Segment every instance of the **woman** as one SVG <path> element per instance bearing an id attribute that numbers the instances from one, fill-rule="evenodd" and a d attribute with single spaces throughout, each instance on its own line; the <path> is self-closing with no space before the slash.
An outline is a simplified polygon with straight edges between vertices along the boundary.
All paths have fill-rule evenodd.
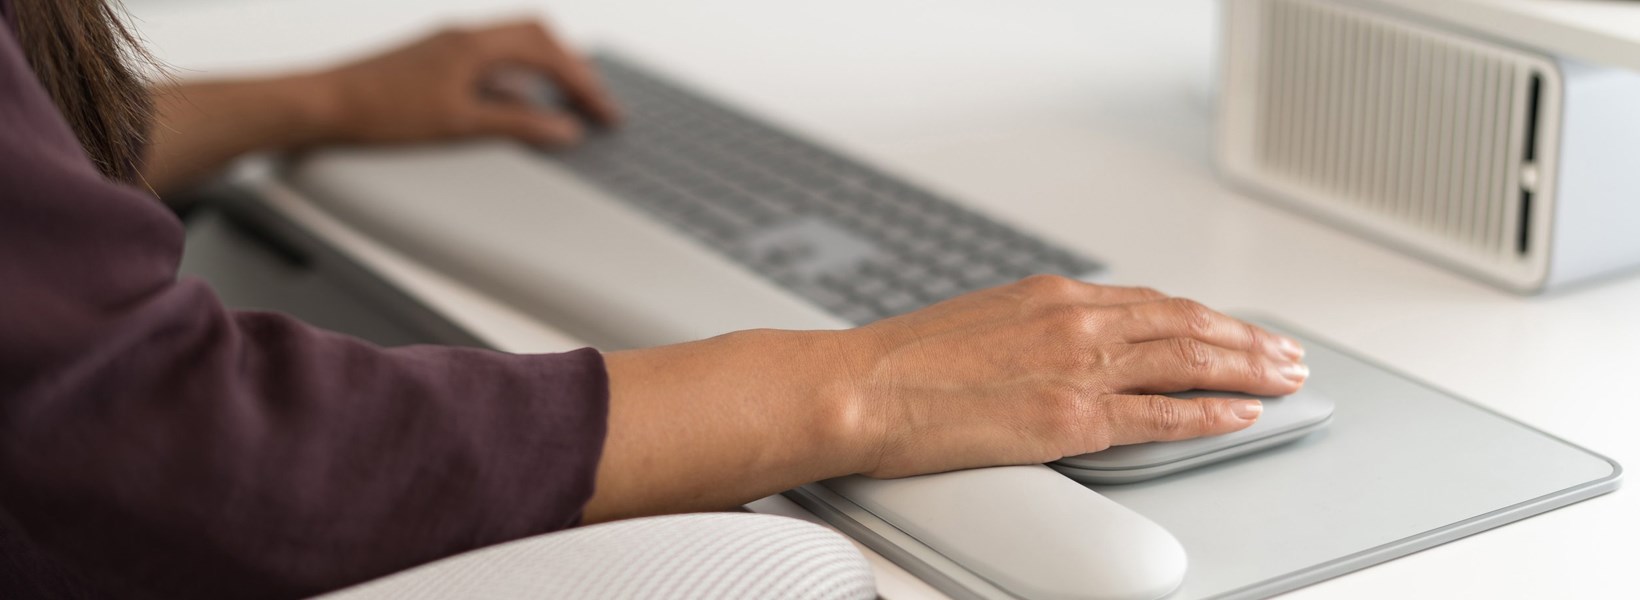
<path id="1" fill-rule="evenodd" d="M 131 59 L 140 55 L 104 0 L 0 0 L 8 25 L 0 29 L 0 518 L 0 596 L 85 594 L 172 597 L 298 596 L 334 589 L 470 549 L 582 524 L 650 514 L 722 509 L 818 479 L 854 473 L 892 477 L 998 464 L 1038 463 L 1118 445 L 1225 433 L 1249 426 L 1261 411 L 1256 400 L 1176 401 L 1154 394 L 1202 387 L 1274 396 L 1296 391 L 1307 375 L 1298 344 L 1189 302 L 1144 289 L 1097 286 L 1042 275 L 845 332 L 749 330 L 689 344 L 602 355 L 593 349 L 530 357 L 448 347 L 379 348 L 274 314 L 226 310 L 203 283 L 175 277 L 184 231 L 160 199 L 246 152 L 340 143 L 407 143 L 496 134 L 546 146 L 574 143 L 585 119 L 607 126 L 619 115 L 592 72 L 539 25 L 526 23 L 443 33 L 389 54 L 323 72 L 272 79 L 147 88 Z M 565 89 L 583 115 L 548 113 L 478 91 L 485 74 L 500 65 L 536 68 Z"/>

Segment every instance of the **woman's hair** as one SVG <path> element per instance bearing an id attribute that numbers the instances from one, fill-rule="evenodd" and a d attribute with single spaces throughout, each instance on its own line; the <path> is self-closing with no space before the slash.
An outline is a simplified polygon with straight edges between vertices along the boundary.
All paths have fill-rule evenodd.
<path id="1" fill-rule="evenodd" d="M 142 68 L 153 64 L 134 34 L 122 24 L 118 0 L 13 0 L 10 4 L 20 46 L 35 73 L 95 165 L 109 179 L 125 182 L 137 182 L 152 110 L 152 100 Z"/>

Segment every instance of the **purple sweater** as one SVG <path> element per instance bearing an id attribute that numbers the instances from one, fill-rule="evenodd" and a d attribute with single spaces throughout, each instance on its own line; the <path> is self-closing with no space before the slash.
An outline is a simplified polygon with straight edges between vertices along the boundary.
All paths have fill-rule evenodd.
<path id="1" fill-rule="evenodd" d="M 0 25 L 0 598 L 91 596 L 210 598 L 294 597 L 331 590 L 475 548 L 573 526 L 590 496 L 605 433 L 608 387 L 601 355 L 590 349 L 556 355 L 522 356 L 448 347 L 381 348 L 276 314 L 227 310 L 201 281 L 177 278 L 184 228 L 168 210 L 148 194 L 101 178 L 28 66 L 10 27 Z"/>

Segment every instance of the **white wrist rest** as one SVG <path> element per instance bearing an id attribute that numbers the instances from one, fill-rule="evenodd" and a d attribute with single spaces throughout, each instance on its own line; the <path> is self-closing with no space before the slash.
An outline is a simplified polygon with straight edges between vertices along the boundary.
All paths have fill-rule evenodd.
<path id="1" fill-rule="evenodd" d="M 822 484 L 1006 591 L 1027 599 L 1153 600 L 1174 591 L 1183 580 L 1188 562 L 1182 546 L 1168 531 L 1140 515 L 1042 465 L 977 469 L 891 480 L 852 476 L 826 481 Z"/>

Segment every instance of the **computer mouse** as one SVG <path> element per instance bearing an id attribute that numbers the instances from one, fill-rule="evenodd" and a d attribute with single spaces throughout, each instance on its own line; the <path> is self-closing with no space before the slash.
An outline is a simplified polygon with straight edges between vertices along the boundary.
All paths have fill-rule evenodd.
<path id="1" fill-rule="evenodd" d="M 1189 564 L 1184 549 L 1174 536 L 1155 522 L 1041 465 L 984 468 L 888 480 L 852 476 L 821 482 L 827 487 L 1010 594 L 1031 600 L 1156 600 L 1174 591 L 1182 582 Z"/>
<path id="2" fill-rule="evenodd" d="M 1064 458 L 1051 464 L 1054 469 L 1083 483 L 1096 484 L 1124 484 L 1147 480 L 1234 458 L 1295 441 L 1325 428 L 1330 424 L 1335 404 L 1326 394 L 1308 388 L 1291 395 L 1282 397 L 1263 397 L 1264 411 L 1257 422 L 1246 429 L 1223 435 L 1187 440 L 1118 446 L 1099 452 Z M 1172 395 L 1184 399 L 1204 397 L 1257 398 L 1243 394 L 1205 391 L 1195 391 Z"/>

